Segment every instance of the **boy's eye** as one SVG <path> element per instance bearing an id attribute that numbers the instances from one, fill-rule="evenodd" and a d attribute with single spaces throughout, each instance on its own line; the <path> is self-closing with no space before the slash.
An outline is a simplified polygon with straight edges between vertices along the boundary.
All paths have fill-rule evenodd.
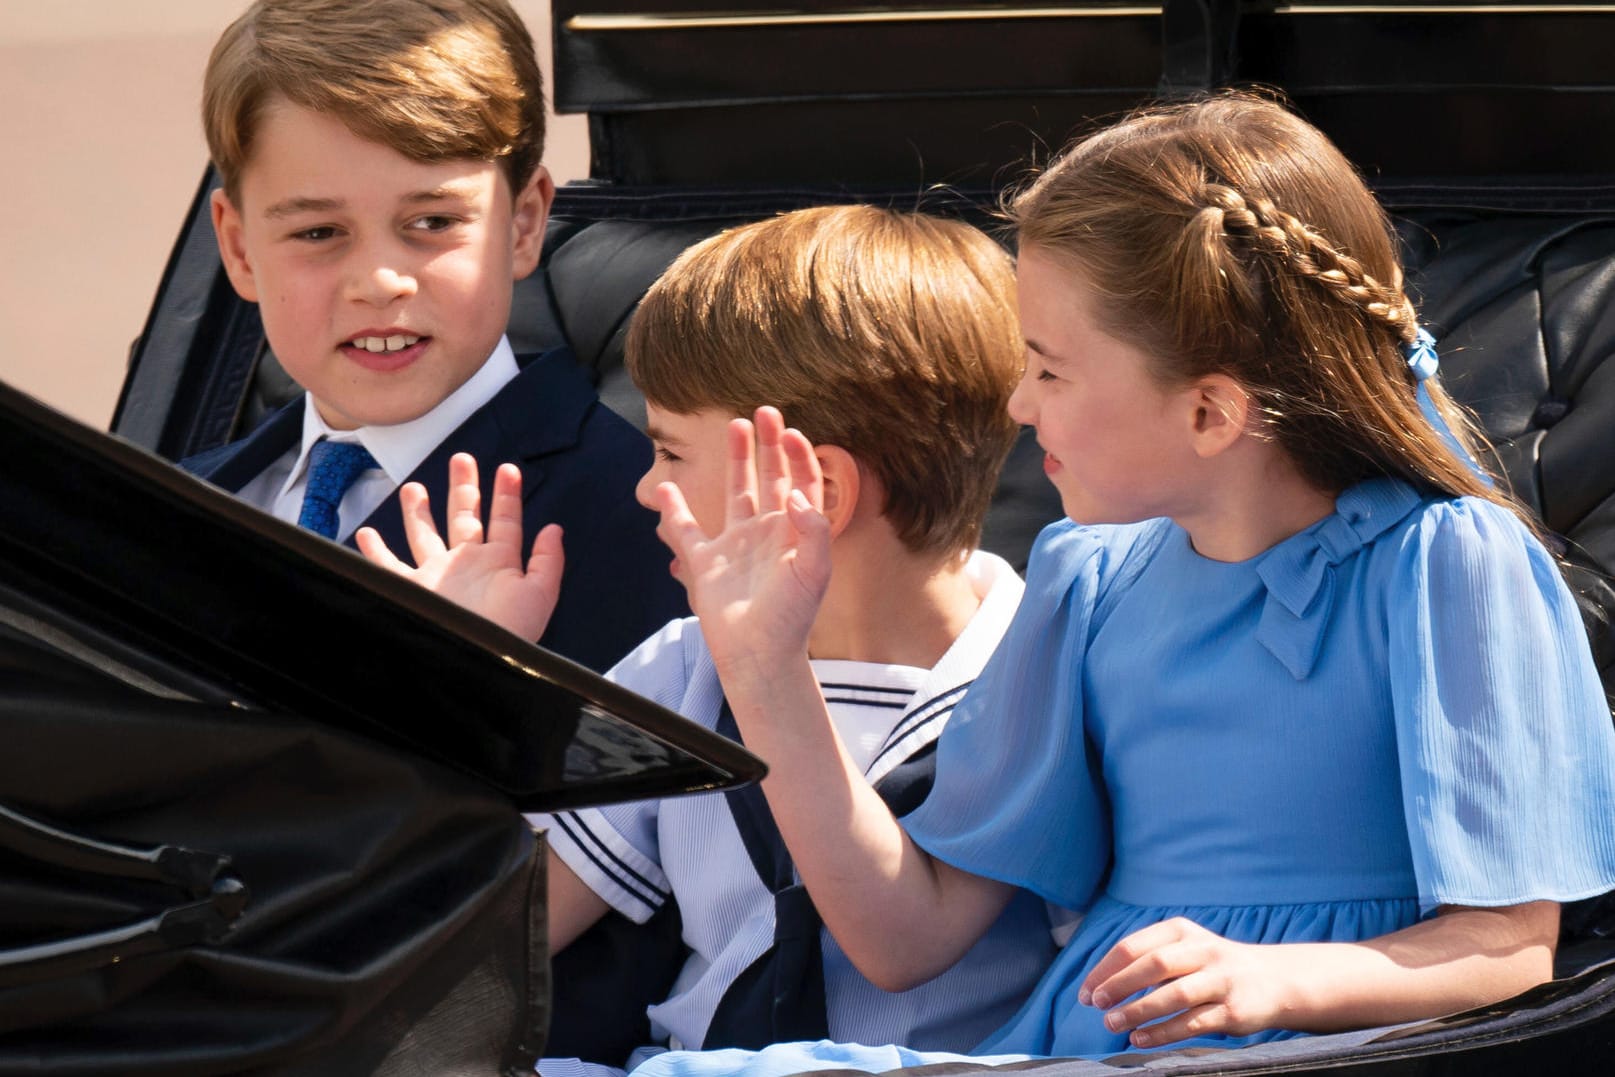
<path id="1" fill-rule="evenodd" d="M 1058 380 L 1054 374 L 1046 369 L 1039 371 L 1036 376 L 1038 381 L 1048 382 Z"/>
<path id="2" fill-rule="evenodd" d="M 439 232 L 444 231 L 459 223 L 458 218 L 446 215 L 428 215 L 411 220 L 409 227 L 418 230 L 429 232 Z"/>
<path id="3" fill-rule="evenodd" d="M 291 234 L 293 239 L 314 242 L 322 241 L 334 237 L 337 231 L 334 226 L 317 226 L 297 231 Z"/>
<path id="4" fill-rule="evenodd" d="M 658 460 L 668 463 L 678 462 L 681 458 L 665 447 L 658 445 L 653 448 Z"/>

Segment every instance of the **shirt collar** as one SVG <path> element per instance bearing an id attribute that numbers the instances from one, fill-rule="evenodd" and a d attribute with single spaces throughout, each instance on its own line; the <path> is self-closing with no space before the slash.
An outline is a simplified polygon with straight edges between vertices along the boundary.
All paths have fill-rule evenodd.
<path id="1" fill-rule="evenodd" d="M 333 429 L 322 419 L 311 397 L 305 399 L 301 447 L 281 492 L 287 493 L 305 474 L 310 450 L 322 438 L 363 444 L 395 485 L 403 483 L 431 452 L 520 372 L 509 339 L 502 336 L 489 358 L 466 382 L 424 415 L 404 423 L 366 426 L 346 431 Z"/>

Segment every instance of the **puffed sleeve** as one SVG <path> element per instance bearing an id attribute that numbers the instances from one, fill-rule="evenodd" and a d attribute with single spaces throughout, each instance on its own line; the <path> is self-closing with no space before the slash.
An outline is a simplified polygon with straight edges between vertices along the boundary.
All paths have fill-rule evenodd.
<path id="1" fill-rule="evenodd" d="M 1081 528 L 1064 520 L 1045 529 L 1033 547 L 1022 604 L 1002 641 L 952 716 L 939 741 L 935 787 L 921 806 L 902 820 L 910 836 L 932 855 L 967 871 L 1025 887 L 1057 905 L 1080 910 L 1089 904 L 1110 862 L 1110 814 L 1094 749 L 1084 732 L 1083 669 L 1093 619 L 1107 586 L 1136 544 L 1138 528 Z"/>
<path id="2" fill-rule="evenodd" d="M 1422 908 L 1428 911 L 1441 904 L 1500 906 L 1535 900 L 1571 901 L 1615 888 L 1615 731 L 1577 608 L 1552 557 L 1511 513 L 1489 502 L 1468 498 L 1429 504 L 1397 553 L 1396 587 L 1390 608 L 1390 666 L 1404 802 Z"/>

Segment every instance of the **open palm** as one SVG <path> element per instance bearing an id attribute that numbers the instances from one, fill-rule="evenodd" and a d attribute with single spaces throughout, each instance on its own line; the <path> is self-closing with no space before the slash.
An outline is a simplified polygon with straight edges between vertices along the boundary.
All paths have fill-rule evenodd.
<path id="1" fill-rule="evenodd" d="M 524 638 L 535 641 L 543 634 L 558 598 L 564 563 L 559 525 L 549 524 L 536 535 L 526 566 L 521 561 L 522 521 L 520 469 L 505 463 L 496 472 L 491 506 L 484 529 L 477 462 L 463 452 L 451 458 L 445 535 L 439 533 L 431 517 L 428 493 L 419 483 L 406 484 L 399 493 L 407 541 L 416 564 L 412 568 L 393 553 L 374 529 L 364 527 L 355 536 L 357 546 L 368 559 L 412 580 Z"/>
<path id="2" fill-rule="evenodd" d="M 765 407 L 757 410 L 754 422 L 736 418 L 728 428 L 728 487 L 723 529 L 710 538 L 699 527 L 679 487 L 664 482 L 655 493 L 663 517 L 657 533 L 675 554 L 674 574 L 686 587 L 691 607 L 701 621 L 703 636 L 720 669 L 735 662 L 763 665 L 806 652 L 808 636 L 830 578 L 830 534 L 823 514 L 823 480 L 812 446 L 799 431 L 785 429 L 779 411 Z"/>

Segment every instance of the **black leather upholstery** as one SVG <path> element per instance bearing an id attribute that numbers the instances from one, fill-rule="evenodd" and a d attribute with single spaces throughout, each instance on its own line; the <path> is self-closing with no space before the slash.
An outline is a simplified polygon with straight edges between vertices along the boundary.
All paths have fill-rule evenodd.
<path id="1" fill-rule="evenodd" d="M 1444 382 L 1454 397 L 1477 414 L 1516 493 L 1566 542 L 1564 553 L 1583 602 L 1604 682 L 1615 686 L 1615 586 L 1615 361 L 1615 219 L 1615 215 L 1410 207 L 1392 207 L 1404 244 L 1411 292 L 1440 346 Z M 643 428 L 645 406 L 622 368 L 624 331 L 638 298 L 686 246 L 722 228 L 815 201 L 849 199 L 820 192 L 637 192 L 583 187 L 561 190 L 547 235 L 542 269 L 517 285 L 510 333 L 518 353 L 568 342 L 612 409 Z M 1007 465 L 987 521 L 984 544 L 1022 568 L 1036 531 L 1059 515 L 1059 501 L 1041 473 L 1040 454 L 1029 437 L 1023 437 Z M 271 359 L 259 365 L 255 399 L 242 408 L 247 422 L 293 390 Z M 991 229 L 990 198 L 952 196 L 930 208 L 961 215 Z M 916 204 L 911 193 L 897 204 Z"/>
<path id="2" fill-rule="evenodd" d="M 1408 213 L 1399 223 L 1406 241 L 1410 278 L 1423 319 L 1440 341 L 1443 378 L 1449 391 L 1480 418 L 1514 491 L 1566 542 L 1564 553 L 1583 604 L 1605 687 L 1615 686 L 1615 638 L 1608 623 L 1615 606 L 1610 574 L 1615 568 L 1615 362 L 1615 218 L 1592 216 L 1500 216 L 1476 211 Z"/>

